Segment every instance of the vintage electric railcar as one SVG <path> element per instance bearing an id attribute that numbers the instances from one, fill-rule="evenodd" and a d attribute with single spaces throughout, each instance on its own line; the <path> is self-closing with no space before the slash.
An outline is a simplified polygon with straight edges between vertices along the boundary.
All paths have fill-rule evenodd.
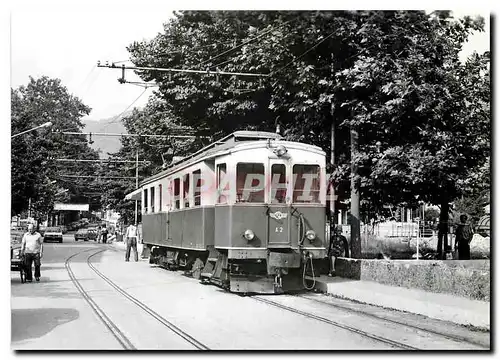
<path id="1" fill-rule="evenodd" d="M 306 281 L 306 273 L 318 275 L 319 265 L 326 259 L 325 219 L 326 193 L 325 166 L 325 152 L 318 147 L 296 142 L 284 141 L 280 135 L 266 132 L 238 131 L 173 164 L 163 171 L 143 181 L 135 192 L 129 194 L 127 198 L 141 198 L 143 242 L 150 251 L 150 262 L 172 269 L 184 268 L 202 281 L 215 283 L 233 292 L 248 293 L 278 293 L 291 290 L 299 290 L 311 284 Z"/>

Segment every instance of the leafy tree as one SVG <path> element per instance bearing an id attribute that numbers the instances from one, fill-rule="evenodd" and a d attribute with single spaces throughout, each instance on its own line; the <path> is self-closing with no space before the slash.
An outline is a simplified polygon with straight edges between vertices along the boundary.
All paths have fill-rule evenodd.
<path id="1" fill-rule="evenodd" d="M 165 24 L 165 32 L 151 41 L 135 42 L 129 48 L 132 61 L 139 66 L 206 69 L 271 74 L 263 79 L 212 75 L 172 74 L 156 71 L 140 71 L 142 79 L 159 83 L 158 96 L 165 100 L 171 112 L 180 123 L 196 128 L 207 127 L 215 134 L 226 134 L 237 129 L 273 130 L 276 123 L 282 124 L 287 138 L 311 143 L 329 149 L 329 126 L 334 123 L 336 134 L 336 163 L 333 174 L 340 200 L 349 197 L 350 176 L 358 184 L 364 213 L 369 215 L 380 212 L 386 204 L 412 206 L 420 201 L 441 205 L 441 223 L 447 224 L 449 203 L 464 193 L 473 181 L 472 175 L 483 165 L 490 149 L 489 84 L 489 53 L 472 55 L 464 65 L 457 56 L 471 31 L 483 31 L 484 19 L 453 19 L 450 12 L 393 11 L 257 12 L 187 12 L 176 13 L 176 17 Z M 353 128 L 359 131 L 359 145 L 351 157 L 350 132 Z M 351 163 L 359 170 L 351 175 Z"/>
<path id="2" fill-rule="evenodd" d="M 65 163 L 55 162 L 54 159 L 60 158 L 81 159 L 98 158 L 97 153 L 90 148 L 83 135 L 70 137 L 56 132 L 61 131 L 80 132 L 82 128 L 81 117 L 90 113 L 90 108 L 86 106 L 77 98 L 70 94 L 58 79 L 51 79 L 45 76 L 38 79 L 30 78 L 28 85 L 11 90 L 11 130 L 13 135 L 22 131 L 33 128 L 47 121 L 52 121 L 52 132 L 45 129 L 36 130 L 12 139 L 11 158 L 11 170 L 12 214 L 19 214 L 28 209 L 29 198 L 37 218 L 41 218 L 53 208 L 54 201 L 65 198 L 69 201 L 81 201 L 85 200 L 83 193 L 91 188 L 92 184 L 88 180 L 64 178 L 60 174 L 84 175 L 93 173 L 93 166 L 85 163 Z M 57 194 L 67 189 L 67 193 Z"/>

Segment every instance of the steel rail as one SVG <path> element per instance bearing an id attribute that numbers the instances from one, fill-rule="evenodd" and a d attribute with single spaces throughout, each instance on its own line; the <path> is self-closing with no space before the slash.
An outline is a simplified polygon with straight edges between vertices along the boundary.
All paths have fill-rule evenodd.
<path id="1" fill-rule="evenodd" d="M 348 308 L 350 307 L 330 303 L 315 299 L 300 295 L 295 295 L 300 298 L 330 306 L 343 310 L 368 316 L 379 320 L 388 322 L 429 333 L 440 336 L 447 339 L 458 342 L 465 342 L 474 345 L 482 347 L 488 350 L 488 347 L 478 342 L 472 341 L 466 337 L 453 335 L 444 334 L 434 330 L 422 327 L 417 326 L 391 319 L 384 318 L 368 312 L 356 309 Z"/>
<path id="2" fill-rule="evenodd" d="M 406 344 L 385 338 L 381 337 L 347 325 L 341 324 L 337 322 L 306 312 L 284 305 L 275 302 L 261 297 L 252 296 L 250 298 L 260 302 L 298 314 L 308 318 L 315 319 L 333 326 L 341 328 L 361 335 L 375 340 L 381 342 L 403 349 L 408 350 L 421 350 Z"/>
<path id="3" fill-rule="evenodd" d="M 125 350 L 136 350 L 135 346 L 131 343 L 129 339 L 124 335 L 112 320 L 111 321 L 104 312 L 97 304 L 88 294 L 81 285 L 74 274 L 71 268 L 70 264 L 70 260 L 76 256 L 85 252 L 92 250 L 93 249 L 87 249 L 72 255 L 66 259 L 65 263 L 65 267 L 69 275 L 71 280 L 84 299 L 85 299 L 97 316 L 110 331 L 116 339 Z"/>
<path id="4" fill-rule="evenodd" d="M 94 266 L 91 262 L 91 258 L 96 255 L 106 250 L 107 249 L 103 249 L 90 255 L 87 259 L 87 264 L 93 271 L 113 288 L 126 298 L 150 315 L 173 332 L 200 350 L 210 350 L 209 348 L 194 338 L 184 331 L 179 328 L 169 321 L 164 318 L 146 305 L 131 295 L 107 277 Z"/>

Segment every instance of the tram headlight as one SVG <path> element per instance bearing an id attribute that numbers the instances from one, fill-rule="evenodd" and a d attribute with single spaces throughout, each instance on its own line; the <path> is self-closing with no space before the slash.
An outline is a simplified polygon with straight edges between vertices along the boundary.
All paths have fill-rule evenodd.
<path id="1" fill-rule="evenodd" d="M 316 233 L 312 230 L 308 230 L 306 233 L 306 235 L 307 239 L 311 241 L 315 239 L 316 237 Z"/>
<path id="2" fill-rule="evenodd" d="M 253 231 L 249 229 L 248 229 L 244 232 L 244 236 L 248 241 L 249 239 L 249 241 L 254 239 L 255 235 Z"/>
<path id="3" fill-rule="evenodd" d="M 288 151 L 286 147 L 282 145 L 278 145 L 274 151 L 274 153 L 279 157 L 284 156 L 287 152 Z"/>

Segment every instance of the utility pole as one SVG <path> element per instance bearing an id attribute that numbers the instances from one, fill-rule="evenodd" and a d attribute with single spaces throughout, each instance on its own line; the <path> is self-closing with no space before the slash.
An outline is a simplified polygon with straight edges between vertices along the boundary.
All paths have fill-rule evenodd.
<path id="1" fill-rule="evenodd" d="M 136 191 L 138 188 L 138 168 L 139 164 L 138 157 L 138 148 L 136 148 Z M 138 200 L 135 200 L 135 224 L 137 227 L 138 217 Z"/>
<path id="2" fill-rule="evenodd" d="M 331 101 L 331 145 L 330 154 L 331 174 L 332 176 L 334 171 L 335 159 L 335 130 L 334 107 L 333 98 L 329 101 Z M 330 179 L 330 238 L 333 234 L 334 228 L 337 221 L 335 211 L 335 184 L 334 184 L 331 175 Z M 331 53 L 331 75 L 333 80 L 334 72 L 334 57 Z"/>
<path id="3" fill-rule="evenodd" d="M 358 168 L 354 161 L 354 159 L 358 153 L 359 141 L 359 135 L 357 127 L 351 125 L 350 133 L 351 153 L 351 257 L 357 259 L 361 258 L 360 223 L 359 206 L 360 208 L 359 182 L 356 179 L 358 172 Z"/>
<path id="4" fill-rule="evenodd" d="M 333 115 L 333 103 L 331 106 L 332 121 L 331 126 L 331 139 L 330 162 L 331 167 L 330 182 L 330 216 L 329 220 L 330 222 L 330 238 L 333 235 L 335 226 L 337 222 L 335 211 L 335 185 L 332 178 L 333 173 L 334 169 L 335 159 L 335 129 Z"/>

